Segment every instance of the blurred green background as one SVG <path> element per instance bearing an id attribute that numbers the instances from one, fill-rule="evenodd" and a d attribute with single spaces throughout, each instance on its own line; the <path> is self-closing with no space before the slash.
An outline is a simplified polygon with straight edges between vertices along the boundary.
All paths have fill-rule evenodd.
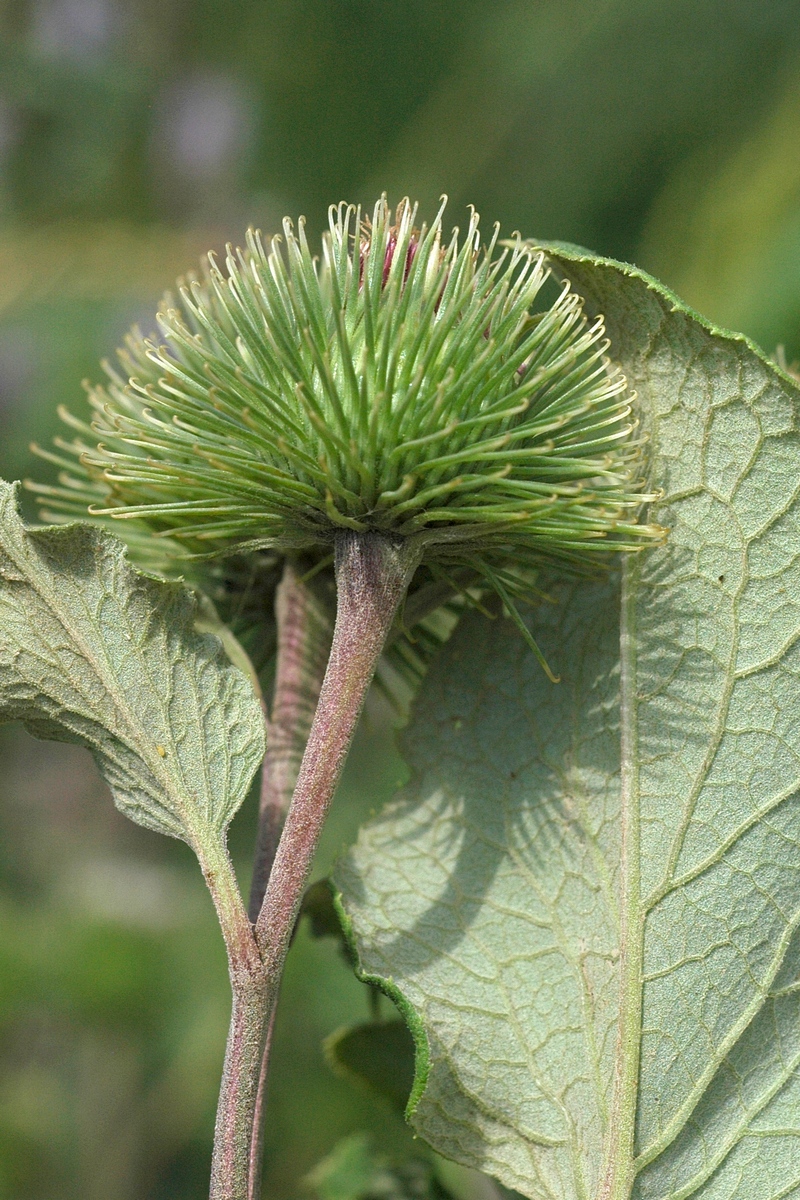
<path id="1" fill-rule="evenodd" d="M 316 236 L 333 201 L 417 197 L 428 216 L 446 191 L 452 220 L 462 223 L 469 202 L 507 231 L 574 241 L 644 265 L 709 317 L 750 334 L 770 352 L 783 343 L 789 362 L 800 353 L 800 2 L 794 0 L 209 0 L 8 0 L 0 5 L 0 472 L 7 477 L 48 476 L 27 445 L 53 436 L 58 403 L 81 407 L 80 385 L 135 320 L 149 329 L 160 292 L 204 250 L 241 237 L 248 222 L 273 231 L 282 215 L 305 213 Z M 221 944 L 199 874 L 187 850 L 130 825 L 115 811 L 82 750 L 36 742 L 10 727 L 0 732 L 0 1194 L 2 1200 L 192 1200 L 206 1194 L 214 1106 L 228 1015 L 228 990 Z M 344 1135 L 367 1131 L 383 1154 L 401 1158 L 414 1151 L 400 1118 L 327 1068 L 320 1043 L 334 1028 L 368 1016 L 368 998 L 330 941 L 314 941 L 303 927 L 292 952 L 282 997 L 268 1115 L 266 1195 L 277 1200 L 308 1194 L 301 1181 Z M 318 862 L 318 876 L 404 775 L 385 715 L 375 706 L 355 749 Z M 252 801 L 233 826 L 233 850 L 245 885 L 255 816 Z"/>

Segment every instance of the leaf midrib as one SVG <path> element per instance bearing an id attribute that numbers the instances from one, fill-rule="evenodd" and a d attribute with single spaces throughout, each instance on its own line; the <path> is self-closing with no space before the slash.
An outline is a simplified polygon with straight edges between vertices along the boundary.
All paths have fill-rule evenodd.
<path id="1" fill-rule="evenodd" d="M 641 918 L 640 805 L 636 680 L 637 670 L 635 603 L 641 565 L 638 560 L 623 562 L 622 573 L 620 640 L 620 723 L 621 745 L 620 796 L 620 995 L 619 1028 L 614 1064 L 611 1112 L 599 1200 L 628 1200 L 634 1179 L 634 1143 L 637 1106 L 642 1013 L 643 922 Z"/>

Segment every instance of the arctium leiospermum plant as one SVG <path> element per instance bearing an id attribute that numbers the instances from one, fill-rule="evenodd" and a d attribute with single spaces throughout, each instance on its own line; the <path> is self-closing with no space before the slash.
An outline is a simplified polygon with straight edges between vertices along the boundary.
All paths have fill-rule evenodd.
<path id="1" fill-rule="evenodd" d="M 43 735 L 74 738 L 91 746 L 119 805 L 137 821 L 186 839 L 198 854 L 224 927 L 234 998 L 212 1163 L 211 1197 L 250 1200 L 260 1195 L 262 1115 L 269 1037 L 278 986 L 321 832 L 370 683 L 404 667 L 417 694 L 404 744 L 413 779 L 403 796 L 368 824 L 336 876 L 338 915 L 361 975 L 393 997 L 415 1039 L 414 1075 L 406 1116 L 432 1147 L 537 1200 L 777 1199 L 800 1187 L 797 1099 L 800 893 L 800 722 L 793 685 L 800 602 L 795 605 L 797 385 L 744 339 L 714 329 L 641 272 L 573 248 L 480 236 L 477 216 L 446 238 L 441 210 L 428 227 L 406 201 L 394 213 L 382 199 L 367 220 L 351 206 L 334 207 L 319 257 L 308 247 L 302 221 L 268 242 L 256 233 L 221 266 L 212 258 L 158 312 L 158 338 L 132 333 L 105 386 L 90 389 L 91 419 L 63 414 L 74 435 L 45 453 L 61 471 L 53 485 L 36 484 L 46 526 L 26 529 L 6 493 L 0 548 L 0 683 L 4 711 Z M 225 850 L 225 830 L 263 756 L 254 884 L 246 910 Z M 330 1043 L 329 1056 L 353 1076 L 369 1044 L 405 1053 L 396 1025 L 380 1022 Z"/>

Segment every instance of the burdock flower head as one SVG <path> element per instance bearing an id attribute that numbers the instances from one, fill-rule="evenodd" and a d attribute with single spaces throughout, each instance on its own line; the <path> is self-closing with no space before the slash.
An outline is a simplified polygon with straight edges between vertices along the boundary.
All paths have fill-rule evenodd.
<path id="1" fill-rule="evenodd" d="M 414 546 L 414 558 L 441 572 L 468 569 L 498 591 L 508 606 L 525 587 L 530 569 L 551 562 L 579 571 L 610 552 L 642 549 L 659 533 L 635 519 L 641 504 L 641 452 L 624 375 L 610 362 L 601 318 L 588 324 L 579 297 L 565 285 L 549 308 L 536 304 L 549 273 L 541 255 L 519 241 L 499 250 L 497 230 L 484 248 L 474 213 L 461 240 L 457 230 L 444 240 L 441 209 L 430 226 L 415 227 L 417 209 L 404 201 L 393 215 L 383 198 L 368 221 L 350 205 L 332 208 L 320 259 L 310 252 L 302 220 L 268 243 L 251 231 L 244 251 L 229 250 L 224 270 L 211 256 L 204 274 L 181 287 L 179 304 L 167 297 L 157 319 L 163 343 L 132 332 L 120 356 L 124 374 L 107 367 L 110 382 L 89 392 L 95 418 L 89 427 L 65 415 L 78 432 L 60 489 L 46 489 L 50 509 L 126 520 L 192 555 L 216 555 L 256 548 L 329 554 L 343 530 Z"/>

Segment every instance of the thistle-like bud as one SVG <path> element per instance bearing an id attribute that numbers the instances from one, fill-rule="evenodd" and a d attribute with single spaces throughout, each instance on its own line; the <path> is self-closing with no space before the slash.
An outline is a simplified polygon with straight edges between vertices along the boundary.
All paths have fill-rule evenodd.
<path id="1" fill-rule="evenodd" d="M 193 555 L 227 554 L 251 547 L 327 554 L 337 532 L 344 529 L 418 541 L 423 561 L 441 569 L 470 568 L 508 600 L 521 571 L 552 561 L 579 571 L 609 552 L 638 550 L 661 532 L 638 521 L 642 448 L 624 376 L 610 359 L 601 318 L 588 323 L 579 297 L 565 285 L 549 308 L 539 302 L 548 271 L 542 256 L 519 241 L 499 249 L 497 229 L 484 249 L 473 212 L 464 237 L 443 238 L 441 209 L 430 226 L 415 227 L 417 208 L 404 201 L 393 216 L 383 198 L 367 223 L 353 206 L 332 207 L 320 259 L 311 255 L 302 220 L 268 243 L 250 231 L 246 250 L 229 250 L 224 270 L 210 255 L 204 274 L 181 287 L 179 303 L 167 297 L 157 317 L 163 344 L 132 332 L 120 354 L 122 375 L 108 367 L 109 383 L 88 391 L 95 418 L 88 426 L 63 413 L 79 437 L 60 447 L 77 461 L 54 457 L 64 469 L 60 488 L 40 488 L 51 517 L 82 515 L 124 519 Z"/>

